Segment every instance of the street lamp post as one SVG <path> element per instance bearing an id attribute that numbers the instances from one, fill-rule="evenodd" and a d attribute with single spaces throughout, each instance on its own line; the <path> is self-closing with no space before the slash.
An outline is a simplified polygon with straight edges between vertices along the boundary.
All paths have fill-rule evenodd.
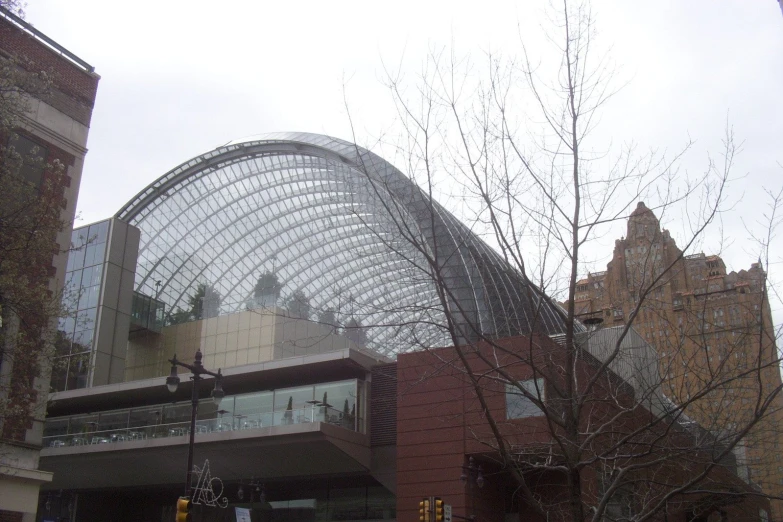
<path id="1" fill-rule="evenodd" d="M 471 514 L 469 519 L 475 521 L 477 517 L 476 516 L 475 499 L 476 487 L 483 488 L 485 481 L 483 474 L 481 465 L 476 465 L 472 456 L 468 459 L 468 465 L 462 467 L 463 471 L 460 477 L 460 481 L 464 484 L 467 484 L 471 494 Z"/>
<path id="2" fill-rule="evenodd" d="M 222 388 L 222 376 L 220 368 L 217 373 L 204 369 L 202 362 L 202 354 L 199 348 L 195 355 L 195 360 L 192 365 L 178 361 L 175 354 L 172 359 L 168 360 L 172 365 L 170 374 L 166 380 L 166 384 L 169 391 L 173 393 L 176 391 L 180 381 L 177 371 L 177 366 L 188 369 L 192 374 L 192 378 L 193 383 L 191 397 L 191 417 L 189 435 L 188 455 L 186 479 L 185 497 L 190 499 L 191 494 L 195 427 L 198 404 L 198 392 L 199 384 L 202 379 L 202 375 L 208 375 L 215 378 L 215 384 L 211 395 L 216 404 L 220 402 L 224 396 L 224 392 Z"/>

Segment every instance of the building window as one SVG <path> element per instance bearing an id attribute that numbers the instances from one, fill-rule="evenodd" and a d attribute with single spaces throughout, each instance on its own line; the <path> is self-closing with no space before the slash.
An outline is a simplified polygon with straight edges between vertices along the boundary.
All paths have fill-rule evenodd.
<path id="1" fill-rule="evenodd" d="M 506 407 L 507 419 L 514 419 L 538 416 L 544 414 L 539 407 L 515 385 L 511 384 L 506 384 Z M 518 384 L 530 395 L 534 397 L 539 397 L 542 402 L 545 398 L 544 385 L 544 380 L 540 378 L 521 381 Z"/>

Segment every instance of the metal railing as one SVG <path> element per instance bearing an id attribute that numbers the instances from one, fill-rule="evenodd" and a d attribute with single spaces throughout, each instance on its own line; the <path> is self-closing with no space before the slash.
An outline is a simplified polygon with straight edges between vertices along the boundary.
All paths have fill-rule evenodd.
<path id="1" fill-rule="evenodd" d="M 224 415 L 216 418 L 196 420 L 195 436 L 238 430 L 251 430 L 274 426 L 280 426 L 316 422 L 324 422 L 354 431 L 362 431 L 362 419 L 331 407 L 314 405 L 288 410 L 263 412 L 259 411 Z M 43 446 L 47 448 L 56 448 L 104 444 L 170 437 L 184 437 L 189 435 L 190 421 L 155 424 L 141 426 L 128 426 L 109 429 L 83 430 L 79 432 L 49 435 L 43 438 Z"/>

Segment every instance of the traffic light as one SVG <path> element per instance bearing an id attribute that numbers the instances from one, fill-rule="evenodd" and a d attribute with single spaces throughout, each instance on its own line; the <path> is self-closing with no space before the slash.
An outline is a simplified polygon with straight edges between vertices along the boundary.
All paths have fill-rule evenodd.
<path id="1" fill-rule="evenodd" d="M 430 498 L 423 498 L 419 503 L 419 522 L 431 522 L 430 515 Z"/>
<path id="2" fill-rule="evenodd" d="M 177 501 L 177 508 L 175 522 L 191 522 L 192 516 L 190 512 L 191 502 L 188 498 L 184 497 L 180 497 Z"/>
<path id="3" fill-rule="evenodd" d="M 434 497 L 434 522 L 444 522 L 444 501 L 438 497 Z"/>

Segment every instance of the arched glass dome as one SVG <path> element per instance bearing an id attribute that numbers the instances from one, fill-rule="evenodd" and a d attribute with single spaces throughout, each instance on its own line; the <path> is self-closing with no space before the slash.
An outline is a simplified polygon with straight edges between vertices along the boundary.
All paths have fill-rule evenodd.
<path id="1" fill-rule="evenodd" d="M 120 210 L 117 217 L 141 229 L 135 288 L 166 303 L 167 312 L 190 308 L 200 286 L 205 308 L 224 315 L 259 305 L 256 285 L 263 274 L 274 274 L 281 288 L 278 306 L 286 306 L 294 295 L 307 298 L 311 319 L 329 317 L 332 311 L 338 325 L 356 321 L 363 326 L 369 347 L 389 355 L 425 346 L 452 345 L 453 339 L 447 334 L 443 302 L 450 308 L 460 330 L 459 340 L 474 339 L 478 332 L 501 337 L 535 330 L 552 335 L 564 330 L 555 306 L 545 303 L 513 268 L 439 205 L 429 200 L 408 178 L 379 156 L 345 141 L 321 135 L 301 133 L 276 133 L 232 143 L 187 161 L 155 181 Z M 446 297 L 441 300 L 433 276 L 436 272 Z"/>

